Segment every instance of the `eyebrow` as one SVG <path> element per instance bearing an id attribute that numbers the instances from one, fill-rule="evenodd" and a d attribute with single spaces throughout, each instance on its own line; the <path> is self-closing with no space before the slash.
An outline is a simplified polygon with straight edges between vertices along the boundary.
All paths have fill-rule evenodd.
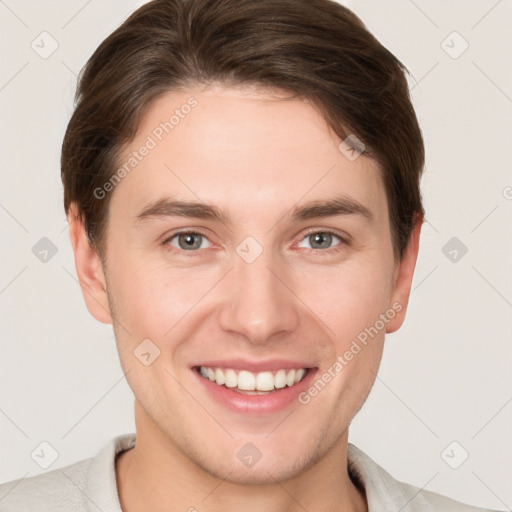
<path id="1" fill-rule="evenodd" d="M 354 215 L 359 216 L 369 223 L 374 223 L 374 215 L 367 207 L 354 199 L 344 196 L 338 196 L 328 200 L 316 200 L 294 209 L 291 216 L 295 220 L 306 220 L 319 218 L 323 218 L 341 215 Z"/>
<path id="2" fill-rule="evenodd" d="M 205 203 L 174 200 L 167 198 L 162 198 L 147 205 L 135 218 L 136 223 L 152 219 L 173 216 L 216 221 L 227 224 L 229 223 L 229 216 L 217 207 Z M 292 220 L 307 220 L 345 215 L 358 215 L 369 223 L 374 223 L 374 215 L 368 208 L 359 202 L 346 196 L 338 196 L 327 200 L 316 200 L 294 208 L 291 213 Z"/>
<path id="3" fill-rule="evenodd" d="M 147 205 L 136 217 L 136 222 L 162 217 L 173 216 L 211 220 L 227 223 L 229 219 L 226 214 L 215 206 L 199 202 L 195 202 L 172 200 L 168 198 L 162 198 Z"/>

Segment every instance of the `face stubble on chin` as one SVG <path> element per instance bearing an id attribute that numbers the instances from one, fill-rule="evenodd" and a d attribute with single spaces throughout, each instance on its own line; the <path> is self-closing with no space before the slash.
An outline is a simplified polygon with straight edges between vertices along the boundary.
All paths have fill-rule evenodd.
<path id="1" fill-rule="evenodd" d="M 341 154 L 321 118 L 310 106 L 298 101 L 274 101 L 265 95 L 248 95 L 232 88 L 169 94 L 155 102 L 146 114 L 130 148 L 138 148 L 163 117 L 193 93 L 199 107 L 168 136 L 116 188 L 110 202 L 105 269 L 108 297 L 121 364 L 136 398 L 137 443 L 148 447 L 157 459 L 172 455 L 179 465 L 237 484 L 276 483 L 309 471 L 321 461 L 336 461 L 345 454 L 350 422 L 366 400 L 374 382 L 382 354 L 385 333 L 400 328 L 407 304 L 402 291 L 396 289 L 398 267 L 393 260 L 387 203 L 378 167 L 363 155 L 351 162 Z M 216 402 L 204 389 L 191 365 L 201 361 L 236 357 L 254 360 L 281 358 L 305 361 L 320 380 L 349 349 L 360 333 L 375 324 L 397 299 L 402 302 L 403 312 L 389 321 L 304 405 L 297 400 L 282 411 L 256 416 L 233 411 Z M 138 224 L 133 220 L 142 207 L 166 195 L 215 205 L 230 213 L 231 223 L 176 217 L 160 217 Z M 331 198 L 336 190 L 366 205 L 374 215 L 372 223 L 355 214 L 292 223 L 288 215 L 298 203 Z M 297 245 L 309 228 L 346 237 L 340 251 L 325 255 L 308 253 Z M 213 243 L 192 256 L 162 240 L 185 228 L 206 235 Z M 263 247 L 261 255 L 249 265 L 235 250 L 249 235 Z M 159 354 L 147 367 L 134 355 L 142 341 L 147 339 Z M 242 463 L 238 453 L 249 445 L 259 459 L 250 469 Z"/>

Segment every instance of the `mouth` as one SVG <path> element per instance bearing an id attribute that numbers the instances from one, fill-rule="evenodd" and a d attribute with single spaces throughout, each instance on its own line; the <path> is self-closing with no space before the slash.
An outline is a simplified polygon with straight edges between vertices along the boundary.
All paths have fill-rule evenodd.
<path id="1" fill-rule="evenodd" d="M 206 397 L 214 403 L 221 406 L 223 410 L 228 410 L 251 416 L 262 416 L 281 411 L 289 407 L 299 406 L 298 396 L 308 388 L 312 383 L 318 370 L 316 367 L 302 367 L 292 368 L 289 363 L 287 368 L 279 368 L 279 362 L 275 361 L 272 365 L 253 365 L 253 371 L 246 369 L 250 364 L 236 364 L 237 368 L 222 366 L 214 363 L 210 366 L 199 365 L 191 367 L 193 373 L 206 393 Z"/>
<path id="2" fill-rule="evenodd" d="M 246 370 L 239 370 L 230 368 L 226 368 L 198 366 L 194 369 L 205 379 L 207 379 L 219 386 L 223 386 L 232 390 L 238 393 L 249 395 L 266 395 L 277 392 L 278 390 L 294 386 L 303 380 L 306 376 L 308 372 L 309 368 L 285 369 L 280 369 L 276 371 L 265 371 L 256 373 Z"/>

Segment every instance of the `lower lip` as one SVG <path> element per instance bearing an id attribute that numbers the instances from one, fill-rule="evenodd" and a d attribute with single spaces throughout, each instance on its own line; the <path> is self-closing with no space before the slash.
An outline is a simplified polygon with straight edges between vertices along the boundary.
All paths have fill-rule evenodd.
<path id="1" fill-rule="evenodd" d="M 277 412 L 284 409 L 294 402 L 298 402 L 298 395 L 303 392 L 308 388 L 316 373 L 317 369 L 313 368 L 308 369 L 306 376 L 298 383 L 290 387 L 287 386 L 265 395 L 248 395 L 234 391 L 224 385 L 219 385 L 201 376 L 194 367 L 192 370 L 205 388 L 217 402 L 231 410 L 241 413 L 248 414 L 259 415 Z"/>

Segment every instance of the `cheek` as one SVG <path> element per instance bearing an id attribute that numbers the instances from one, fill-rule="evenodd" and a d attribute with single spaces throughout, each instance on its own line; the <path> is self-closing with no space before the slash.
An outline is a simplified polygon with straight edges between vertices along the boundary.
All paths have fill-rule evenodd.
<path id="1" fill-rule="evenodd" d="M 309 304 L 315 304 L 314 310 L 329 328 L 330 344 L 330 352 L 325 368 L 321 369 L 319 378 L 328 373 L 334 376 L 333 385 L 329 384 L 326 398 L 329 393 L 333 402 L 348 404 L 335 412 L 339 416 L 341 421 L 349 421 L 348 411 L 357 412 L 368 396 L 376 377 L 382 356 L 386 324 L 381 315 L 389 311 L 389 300 L 391 291 L 389 285 L 388 269 L 376 264 L 372 266 L 354 264 L 340 268 L 339 272 L 329 274 L 329 279 L 324 280 L 323 294 L 317 289 L 308 296 Z"/>
<path id="2" fill-rule="evenodd" d="M 363 330 L 374 324 L 381 314 L 387 310 L 391 293 L 389 274 L 390 270 L 382 262 L 374 259 L 357 261 L 343 262 L 338 268 L 319 268 L 315 271 L 310 271 L 307 280 L 301 286 L 298 294 L 312 311 L 328 326 L 330 334 L 338 340 L 340 350 Z"/>
<path id="3" fill-rule="evenodd" d="M 128 330 L 137 338 L 144 337 L 161 341 L 168 337 L 167 333 L 188 314 L 192 314 L 195 307 L 203 296 L 207 294 L 218 279 L 218 275 L 206 266 L 193 268 L 177 268 L 161 262 L 136 260 L 128 261 L 119 259 L 119 265 L 111 272 L 112 276 L 111 281 L 112 287 L 111 294 L 114 298 L 118 320 L 127 326 Z"/>

